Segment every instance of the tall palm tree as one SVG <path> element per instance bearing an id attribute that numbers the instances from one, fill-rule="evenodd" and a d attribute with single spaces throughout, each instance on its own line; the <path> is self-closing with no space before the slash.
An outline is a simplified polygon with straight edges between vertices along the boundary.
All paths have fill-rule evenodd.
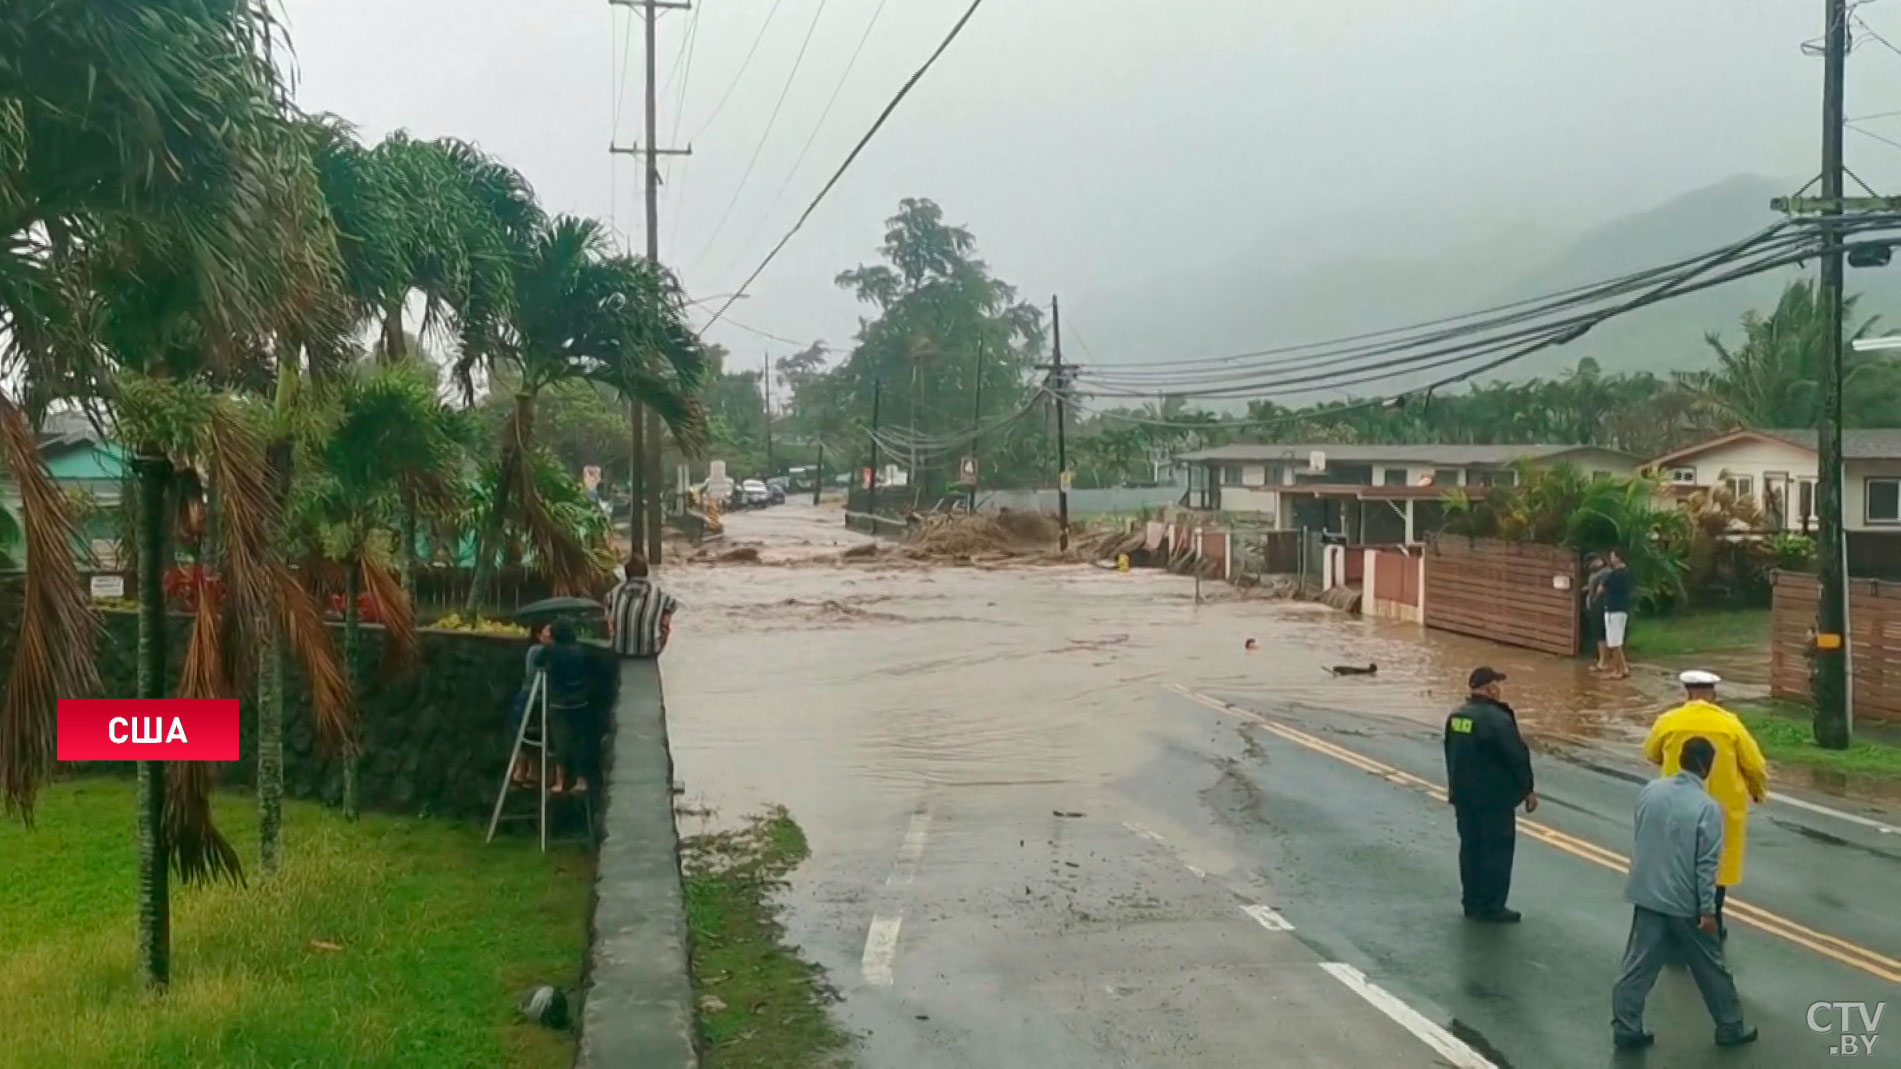
<path id="1" fill-rule="evenodd" d="M 1775 308 L 1767 317 L 1753 310 L 1743 315 L 1743 345 L 1732 350 L 1714 332 L 1705 338 L 1719 365 L 1713 370 L 1678 375 L 1680 380 L 1720 424 L 1767 429 L 1814 426 L 1817 413 L 1818 386 L 1829 330 L 1841 329 L 1854 318 L 1855 297 L 1844 301 L 1843 324 L 1831 324 L 1813 283 L 1805 279 L 1786 286 Z M 1849 332 L 1850 339 L 1862 337 L 1875 325 L 1872 317 Z M 1850 367 L 1843 385 L 1851 392 L 1856 368 Z"/>
<path id="2" fill-rule="evenodd" d="M 516 386 L 513 408 L 501 431 L 498 480 L 478 535 L 475 576 L 468 597 L 468 611 L 477 611 L 502 533 L 511 522 L 525 531 L 536 561 L 558 592 L 581 592 L 596 586 L 605 574 L 604 562 L 575 536 L 572 526 L 558 521 L 539 491 L 534 424 L 536 395 L 554 383 L 583 380 L 609 385 L 625 400 L 641 402 L 690 451 L 704 442 L 707 421 L 697 395 L 706 374 L 706 350 L 685 321 L 683 298 L 673 277 L 651 264 L 613 253 L 605 228 L 593 220 L 562 216 L 545 227 L 517 260 L 514 310 L 506 335 L 504 357 Z M 465 385 L 479 365 L 494 368 L 496 358 L 465 350 L 454 371 Z"/>

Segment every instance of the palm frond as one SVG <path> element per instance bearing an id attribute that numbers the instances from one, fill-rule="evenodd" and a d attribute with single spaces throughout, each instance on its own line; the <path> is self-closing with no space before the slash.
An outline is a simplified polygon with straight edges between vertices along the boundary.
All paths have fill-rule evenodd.
<path id="1" fill-rule="evenodd" d="M 390 668 L 405 667 L 418 663 L 420 649 L 413 608 L 398 576 L 380 554 L 366 553 L 359 564 L 363 591 L 368 595 L 385 630 L 384 665 Z"/>
<path id="2" fill-rule="evenodd" d="M 236 851 L 214 825 L 210 804 L 212 773 L 206 762 L 171 762 L 167 763 L 163 817 L 163 843 L 168 863 L 185 883 L 206 883 L 220 878 L 242 883 L 244 873 Z M 196 591 L 196 611 L 179 682 L 179 698 L 236 698 L 226 667 L 223 596 L 217 584 L 206 581 L 201 571 Z"/>
<path id="3" fill-rule="evenodd" d="M 37 790 L 53 764 L 56 700 L 95 694 L 100 684 L 94 654 L 101 627 L 79 579 L 75 556 L 78 535 L 70 501 L 46 471 L 25 413 L 0 392 L 0 462 L 11 475 L 22 500 L 22 524 L 28 567 L 12 663 L 0 703 L 0 781 L 6 809 L 30 822 Z"/>
<path id="4" fill-rule="evenodd" d="M 342 664 L 317 596 L 286 566 L 280 564 L 272 569 L 275 603 L 282 616 L 289 651 L 298 664 L 310 696 L 312 713 L 320 738 L 334 751 L 348 751 L 354 744 L 352 697 Z"/>

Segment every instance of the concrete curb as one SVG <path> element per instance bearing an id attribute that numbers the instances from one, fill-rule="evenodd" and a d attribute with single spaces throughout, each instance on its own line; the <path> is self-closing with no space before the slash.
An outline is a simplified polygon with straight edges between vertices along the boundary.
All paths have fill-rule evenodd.
<path id="1" fill-rule="evenodd" d="M 656 660 L 623 660 L 608 755 L 603 839 L 597 860 L 586 990 L 576 1065 L 593 1069 L 693 1069 L 697 1064 L 687 929 L 678 838 L 673 809 L 672 765 L 666 729 L 664 694 Z"/>

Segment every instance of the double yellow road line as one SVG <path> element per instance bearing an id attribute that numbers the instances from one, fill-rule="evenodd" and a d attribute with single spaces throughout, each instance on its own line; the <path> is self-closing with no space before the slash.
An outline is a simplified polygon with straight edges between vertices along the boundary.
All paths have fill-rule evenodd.
<path id="1" fill-rule="evenodd" d="M 1727 917 L 1889 982 L 1901 984 L 1901 960 L 1803 925 L 1730 896 L 1725 903 Z M 1447 801 L 1446 791 L 1440 785 L 1255 712 L 1176 684 L 1167 688 L 1188 699 L 1218 711 L 1246 719 L 1282 739 L 1401 786 L 1416 789 L 1441 802 Z M 1621 874 L 1628 872 L 1629 860 L 1621 854 L 1522 816 L 1517 823 L 1522 833 L 1550 847 Z"/>

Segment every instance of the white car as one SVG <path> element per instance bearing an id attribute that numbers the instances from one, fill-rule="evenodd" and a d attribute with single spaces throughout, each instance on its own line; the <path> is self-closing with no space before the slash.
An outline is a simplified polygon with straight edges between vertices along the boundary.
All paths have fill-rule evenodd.
<path id="1" fill-rule="evenodd" d="M 739 491 L 740 503 L 748 507 L 762 506 L 768 503 L 770 499 L 770 490 L 763 481 L 755 479 L 747 479 L 741 485 Z"/>

